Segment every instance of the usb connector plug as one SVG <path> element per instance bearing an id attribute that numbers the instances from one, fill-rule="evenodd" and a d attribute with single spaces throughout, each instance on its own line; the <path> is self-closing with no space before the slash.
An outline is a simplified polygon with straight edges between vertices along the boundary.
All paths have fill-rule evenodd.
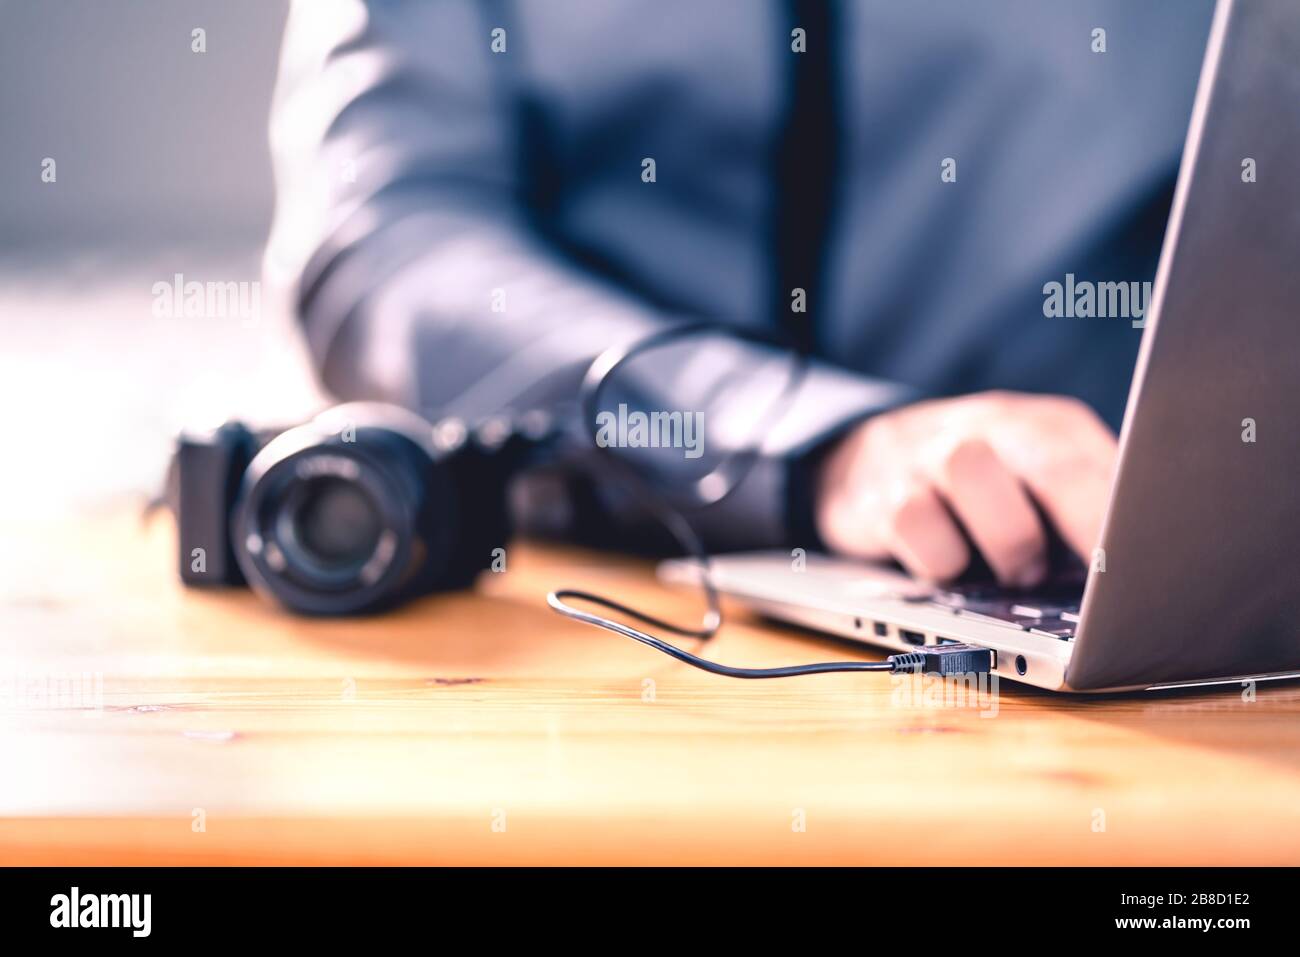
<path id="1" fill-rule="evenodd" d="M 921 650 L 892 655 L 886 659 L 893 667 L 892 672 L 916 672 L 943 675 L 987 674 L 995 667 L 996 659 L 992 650 L 965 644 L 952 643 L 932 646 Z"/>

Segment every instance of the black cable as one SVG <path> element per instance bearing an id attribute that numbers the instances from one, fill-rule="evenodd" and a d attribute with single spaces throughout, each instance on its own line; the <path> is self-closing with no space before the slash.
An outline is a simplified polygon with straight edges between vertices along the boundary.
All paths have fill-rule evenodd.
<path id="1" fill-rule="evenodd" d="M 699 564 L 700 581 L 706 597 L 707 610 L 699 628 L 684 628 L 603 596 L 579 589 L 558 589 L 547 594 L 548 605 L 556 612 L 570 618 L 638 641 L 678 660 L 714 674 L 741 679 L 766 679 L 838 672 L 926 672 L 944 675 L 989 673 L 997 664 L 993 651 L 955 643 L 894 655 L 877 662 L 854 661 L 824 662 L 773 668 L 745 668 L 725 665 L 698 656 L 639 629 L 607 617 L 573 607 L 565 599 L 587 602 L 677 635 L 705 640 L 714 636 L 723 623 L 720 602 L 712 577 L 708 551 L 684 514 L 672 504 L 671 497 L 650 487 L 629 465 L 612 454 L 607 458 L 626 486 L 634 492 L 643 507 L 658 518 L 678 542 Z M 591 365 L 580 389 L 579 408 L 595 445 L 597 407 L 601 389 L 614 372 L 637 353 L 669 340 L 714 328 L 702 323 L 688 323 L 661 329 L 637 341 L 606 350 Z M 696 495 L 696 504 L 713 504 L 734 490 L 758 458 L 762 434 L 784 412 L 807 371 L 806 357 L 796 354 L 784 388 L 765 413 L 757 439 L 747 448 L 727 456 L 708 476 L 723 476 L 733 472 L 715 496 Z M 703 481 L 695 484 L 698 493 Z"/>
<path id="2" fill-rule="evenodd" d="M 564 599 L 575 599 L 599 605 L 678 634 L 704 638 L 710 637 L 717 628 L 694 631 L 683 629 L 622 604 L 591 593 L 575 589 L 562 589 L 548 593 L 547 602 L 552 609 L 575 620 L 609 630 L 647 645 L 672 657 L 706 671 L 723 676 L 746 679 L 778 678 L 820 673 L 854 671 L 877 671 L 892 672 L 899 669 L 892 660 L 873 662 L 860 661 L 828 662 L 773 668 L 745 668 L 730 666 L 707 660 L 643 631 L 617 621 L 577 609 L 565 603 Z"/>
<path id="3" fill-rule="evenodd" d="M 698 562 L 708 609 L 699 628 L 683 628 L 601 596 L 572 589 L 550 592 L 547 600 L 552 609 L 573 619 L 625 635 L 699 667 L 723 669 L 648 634 L 604 617 L 576 609 L 563 603 L 564 595 L 586 600 L 679 635 L 706 640 L 714 635 L 723 623 L 720 602 L 711 576 L 709 553 L 683 513 L 674 506 L 669 496 L 650 487 L 626 462 L 611 454 L 606 458 L 624 486 L 633 492 L 644 510 L 654 515 L 676 540 L 681 548 Z M 685 322 L 663 328 L 631 342 L 614 346 L 598 355 L 587 371 L 579 390 L 579 412 L 595 447 L 602 448 L 596 440 L 596 423 L 602 389 L 611 376 L 630 359 L 647 350 L 682 337 L 716 331 L 716 327 L 706 322 Z M 723 461 L 695 484 L 694 506 L 715 504 L 733 491 L 758 459 L 758 447 L 768 427 L 783 412 L 806 374 L 806 358 L 797 355 L 782 389 L 761 420 L 756 440 L 747 448 L 724 457 Z M 716 486 L 714 495 L 706 495 L 709 486 Z"/>
<path id="4" fill-rule="evenodd" d="M 699 563 L 700 580 L 708 606 L 700 628 L 684 628 L 598 594 L 578 589 L 560 589 L 547 594 L 548 606 L 571 619 L 633 639 L 690 665 L 723 676 L 746 679 L 765 679 L 834 672 L 893 672 L 916 666 L 922 656 L 914 653 L 877 662 L 854 661 L 817 663 L 773 668 L 740 668 L 707 660 L 630 625 L 568 605 L 566 599 L 591 603 L 673 634 L 707 641 L 722 625 L 720 602 L 712 579 L 708 552 L 683 513 L 673 505 L 668 495 L 656 492 L 616 456 L 610 456 L 613 470 L 636 495 L 642 506 L 658 518 L 688 554 Z M 784 387 L 763 418 L 757 439 L 747 448 L 726 457 L 707 477 L 719 476 L 720 482 L 696 482 L 695 505 L 712 504 L 733 491 L 758 458 L 762 433 L 784 411 L 806 372 L 806 358 L 797 354 Z M 676 338 L 713 330 L 704 323 L 688 323 L 662 329 L 637 341 L 606 350 L 591 365 L 580 389 L 579 410 L 594 438 L 600 392 L 613 373 L 638 353 Z M 699 494 L 713 485 L 715 495 Z"/>
<path id="5" fill-rule="evenodd" d="M 716 632 L 716 625 L 699 630 L 685 629 L 593 593 L 575 589 L 561 589 L 547 594 L 548 605 L 557 612 L 578 621 L 611 631 L 647 645 L 678 660 L 714 674 L 741 679 L 766 679 L 841 672 L 927 673 L 942 676 L 990 673 L 996 665 L 995 652 L 957 642 L 889 656 L 883 661 L 858 661 L 824 662 L 773 668 L 745 668 L 725 665 L 702 658 L 641 630 L 599 615 L 583 611 L 565 603 L 565 598 L 591 602 L 672 632 L 691 637 L 707 638 Z"/>
<path id="6" fill-rule="evenodd" d="M 693 484 L 692 507 L 701 507 L 716 504 L 732 492 L 749 472 L 759 457 L 762 437 L 788 407 L 808 371 L 807 355 L 796 353 L 791 356 L 790 367 L 780 392 L 772 401 L 755 430 L 756 438 L 749 446 L 724 456 L 723 461 Z M 721 332 L 716 325 L 701 321 L 688 321 L 664 327 L 631 342 L 614 346 L 601 353 L 588 368 L 579 389 L 579 410 L 589 435 L 595 445 L 600 396 L 605 385 L 619 368 L 639 354 L 676 339 L 712 332 Z M 775 342 L 758 333 L 726 330 L 729 336 L 775 346 Z M 660 497 L 671 498 L 666 492 Z"/>

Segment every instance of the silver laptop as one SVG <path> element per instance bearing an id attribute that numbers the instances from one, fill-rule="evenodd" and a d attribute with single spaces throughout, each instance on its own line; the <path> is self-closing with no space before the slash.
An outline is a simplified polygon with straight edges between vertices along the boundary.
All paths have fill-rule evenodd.
<path id="1" fill-rule="evenodd" d="M 962 641 L 995 651 L 997 675 L 1054 690 L 1089 693 L 1300 676 L 1300 9 L 1295 0 L 1220 0 L 1212 27 L 1145 330 L 1120 438 L 1120 456 L 1099 549 L 1085 580 L 1036 593 L 924 586 L 891 569 L 827 558 L 779 553 L 730 555 L 713 560 L 716 586 L 770 617 L 893 649 Z M 686 563 L 666 563 L 661 573 L 670 580 L 694 577 Z M 1242 181 L 1246 159 L 1254 159 L 1255 182 Z"/>

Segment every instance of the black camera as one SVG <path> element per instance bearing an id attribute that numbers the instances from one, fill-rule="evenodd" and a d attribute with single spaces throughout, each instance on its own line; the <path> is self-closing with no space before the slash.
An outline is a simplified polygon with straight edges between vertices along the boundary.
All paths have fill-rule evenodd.
<path id="1" fill-rule="evenodd" d="M 256 431 L 234 421 L 204 435 L 182 434 L 173 459 L 169 495 L 178 521 L 180 578 L 189 585 L 249 585 L 295 611 L 315 615 L 346 615 L 373 612 L 427 592 L 468 586 L 493 559 L 511 534 L 505 487 L 520 461 L 524 441 L 500 421 L 470 431 L 454 419 L 434 425 L 409 410 L 378 403 L 352 403 L 332 408 L 305 424 L 286 430 Z"/>

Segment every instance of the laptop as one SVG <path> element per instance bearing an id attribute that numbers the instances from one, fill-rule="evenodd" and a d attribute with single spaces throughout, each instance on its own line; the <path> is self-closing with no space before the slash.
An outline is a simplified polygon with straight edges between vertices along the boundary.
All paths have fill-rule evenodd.
<path id="1" fill-rule="evenodd" d="M 1121 435 L 1119 460 L 1099 546 L 1085 577 L 1032 592 L 924 585 L 891 568 L 784 552 L 728 555 L 711 561 L 716 588 L 771 618 L 901 651 L 953 641 L 995 651 L 995 675 L 1060 692 L 1110 692 L 1300 676 L 1300 9 L 1293 0 L 1220 0 L 1214 17 Z M 682 582 L 699 576 L 688 562 L 661 565 L 661 576 Z M 1253 159 L 1254 182 L 1242 173 Z"/>

